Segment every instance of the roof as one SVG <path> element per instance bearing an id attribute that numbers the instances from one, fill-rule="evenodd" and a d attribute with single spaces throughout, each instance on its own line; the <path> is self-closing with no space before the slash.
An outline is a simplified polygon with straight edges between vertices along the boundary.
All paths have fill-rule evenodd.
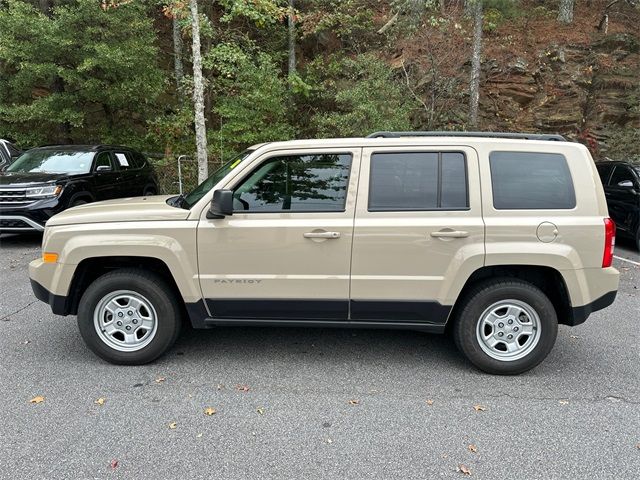
<path id="1" fill-rule="evenodd" d="M 105 149 L 120 149 L 133 150 L 132 148 L 124 146 L 114 145 L 101 144 L 87 145 L 82 145 L 69 144 L 65 145 L 47 145 L 33 148 L 39 150 L 54 150 L 77 151 L 81 152 L 86 151 L 97 151 Z"/>

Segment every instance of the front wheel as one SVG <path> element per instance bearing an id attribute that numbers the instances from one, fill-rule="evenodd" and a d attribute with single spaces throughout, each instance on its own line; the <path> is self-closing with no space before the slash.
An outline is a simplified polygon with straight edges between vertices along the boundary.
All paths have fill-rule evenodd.
<path id="1" fill-rule="evenodd" d="M 81 336 L 89 348 L 100 357 L 114 364 L 139 365 L 151 362 L 167 351 L 175 341 L 180 331 L 181 319 L 181 309 L 174 292 L 161 277 L 143 270 L 131 269 L 122 269 L 104 275 L 95 280 L 87 289 L 81 299 L 78 311 L 78 324 Z"/>
<path id="2" fill-rule="evenodd" d="M 464 299 L 454 325 L 454 339 L 459 350 L 478 368 L 491 374 L 518 374 L 533 368 L 545 359 L 553 347 L 557 334 L 558 322 L 554 306 L 545 294 L 537 287 L 524 281 L 513 279 L 497 279 L 483 283 L 472 290 Z"/>

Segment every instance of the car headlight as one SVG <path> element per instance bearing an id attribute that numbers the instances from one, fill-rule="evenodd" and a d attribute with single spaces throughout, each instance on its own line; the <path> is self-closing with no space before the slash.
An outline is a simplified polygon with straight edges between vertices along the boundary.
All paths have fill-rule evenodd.
<path id="1" fill-rule="evenodd" d="M 62 190 L 62 186 L 58 185 L 49 185 L 51 186 L 33 187 L 26 189 L 26 196 L 32 198 L 36 198 L 55 197 L 59 196 Z"/>

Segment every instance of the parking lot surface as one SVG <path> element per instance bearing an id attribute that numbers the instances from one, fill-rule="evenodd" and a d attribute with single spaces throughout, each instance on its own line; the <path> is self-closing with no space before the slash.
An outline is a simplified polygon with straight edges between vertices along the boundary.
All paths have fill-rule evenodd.
<path id="1" fill-rule="evenodd" d="M 262 479 L 465 478 L 468 471 L 471 478 L 638 478 L 640 470 L 640 256 L 631 244 L 619 240 L 614 264 L 621 272 L 620 289 L 614 306 L 593 314 L 585 324 L 574 328 L 560 326 L 555 348 L 542 365 L 516 378 L 492 376 L 477 371 L 464 360 L 448 337 L 406 331 L 234 328 L 184 332 L 170 353 L 149 366 L 120 368 L 101 361 L 84 347 L 73 317 L 58 317 L 32 295 L 27 276 L 27 263 L 40 254 L 40 237 L 1 235 L 0 248 L 0 478 L 258 478 Z"/>

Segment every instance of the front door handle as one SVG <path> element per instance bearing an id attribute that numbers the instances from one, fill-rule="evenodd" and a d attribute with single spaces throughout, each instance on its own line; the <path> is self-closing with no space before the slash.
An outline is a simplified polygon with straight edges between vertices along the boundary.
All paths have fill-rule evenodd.
<path id="1" fill-rule="evenodd" d="M 332 239 L 336 239 L 340 238 L 340 232 L 319 232 L 316 231 L 312 232 L 307 232 L 303 234 L 304 238 L 311 238 Z"/>
<path id="2" fill-rule="evenodd" d="M 465 238 L 469 236 L 469 232 L 465 231 L 443 230 L 439 231 L 431 232 L 431 237 L 442 238 Z"/>

